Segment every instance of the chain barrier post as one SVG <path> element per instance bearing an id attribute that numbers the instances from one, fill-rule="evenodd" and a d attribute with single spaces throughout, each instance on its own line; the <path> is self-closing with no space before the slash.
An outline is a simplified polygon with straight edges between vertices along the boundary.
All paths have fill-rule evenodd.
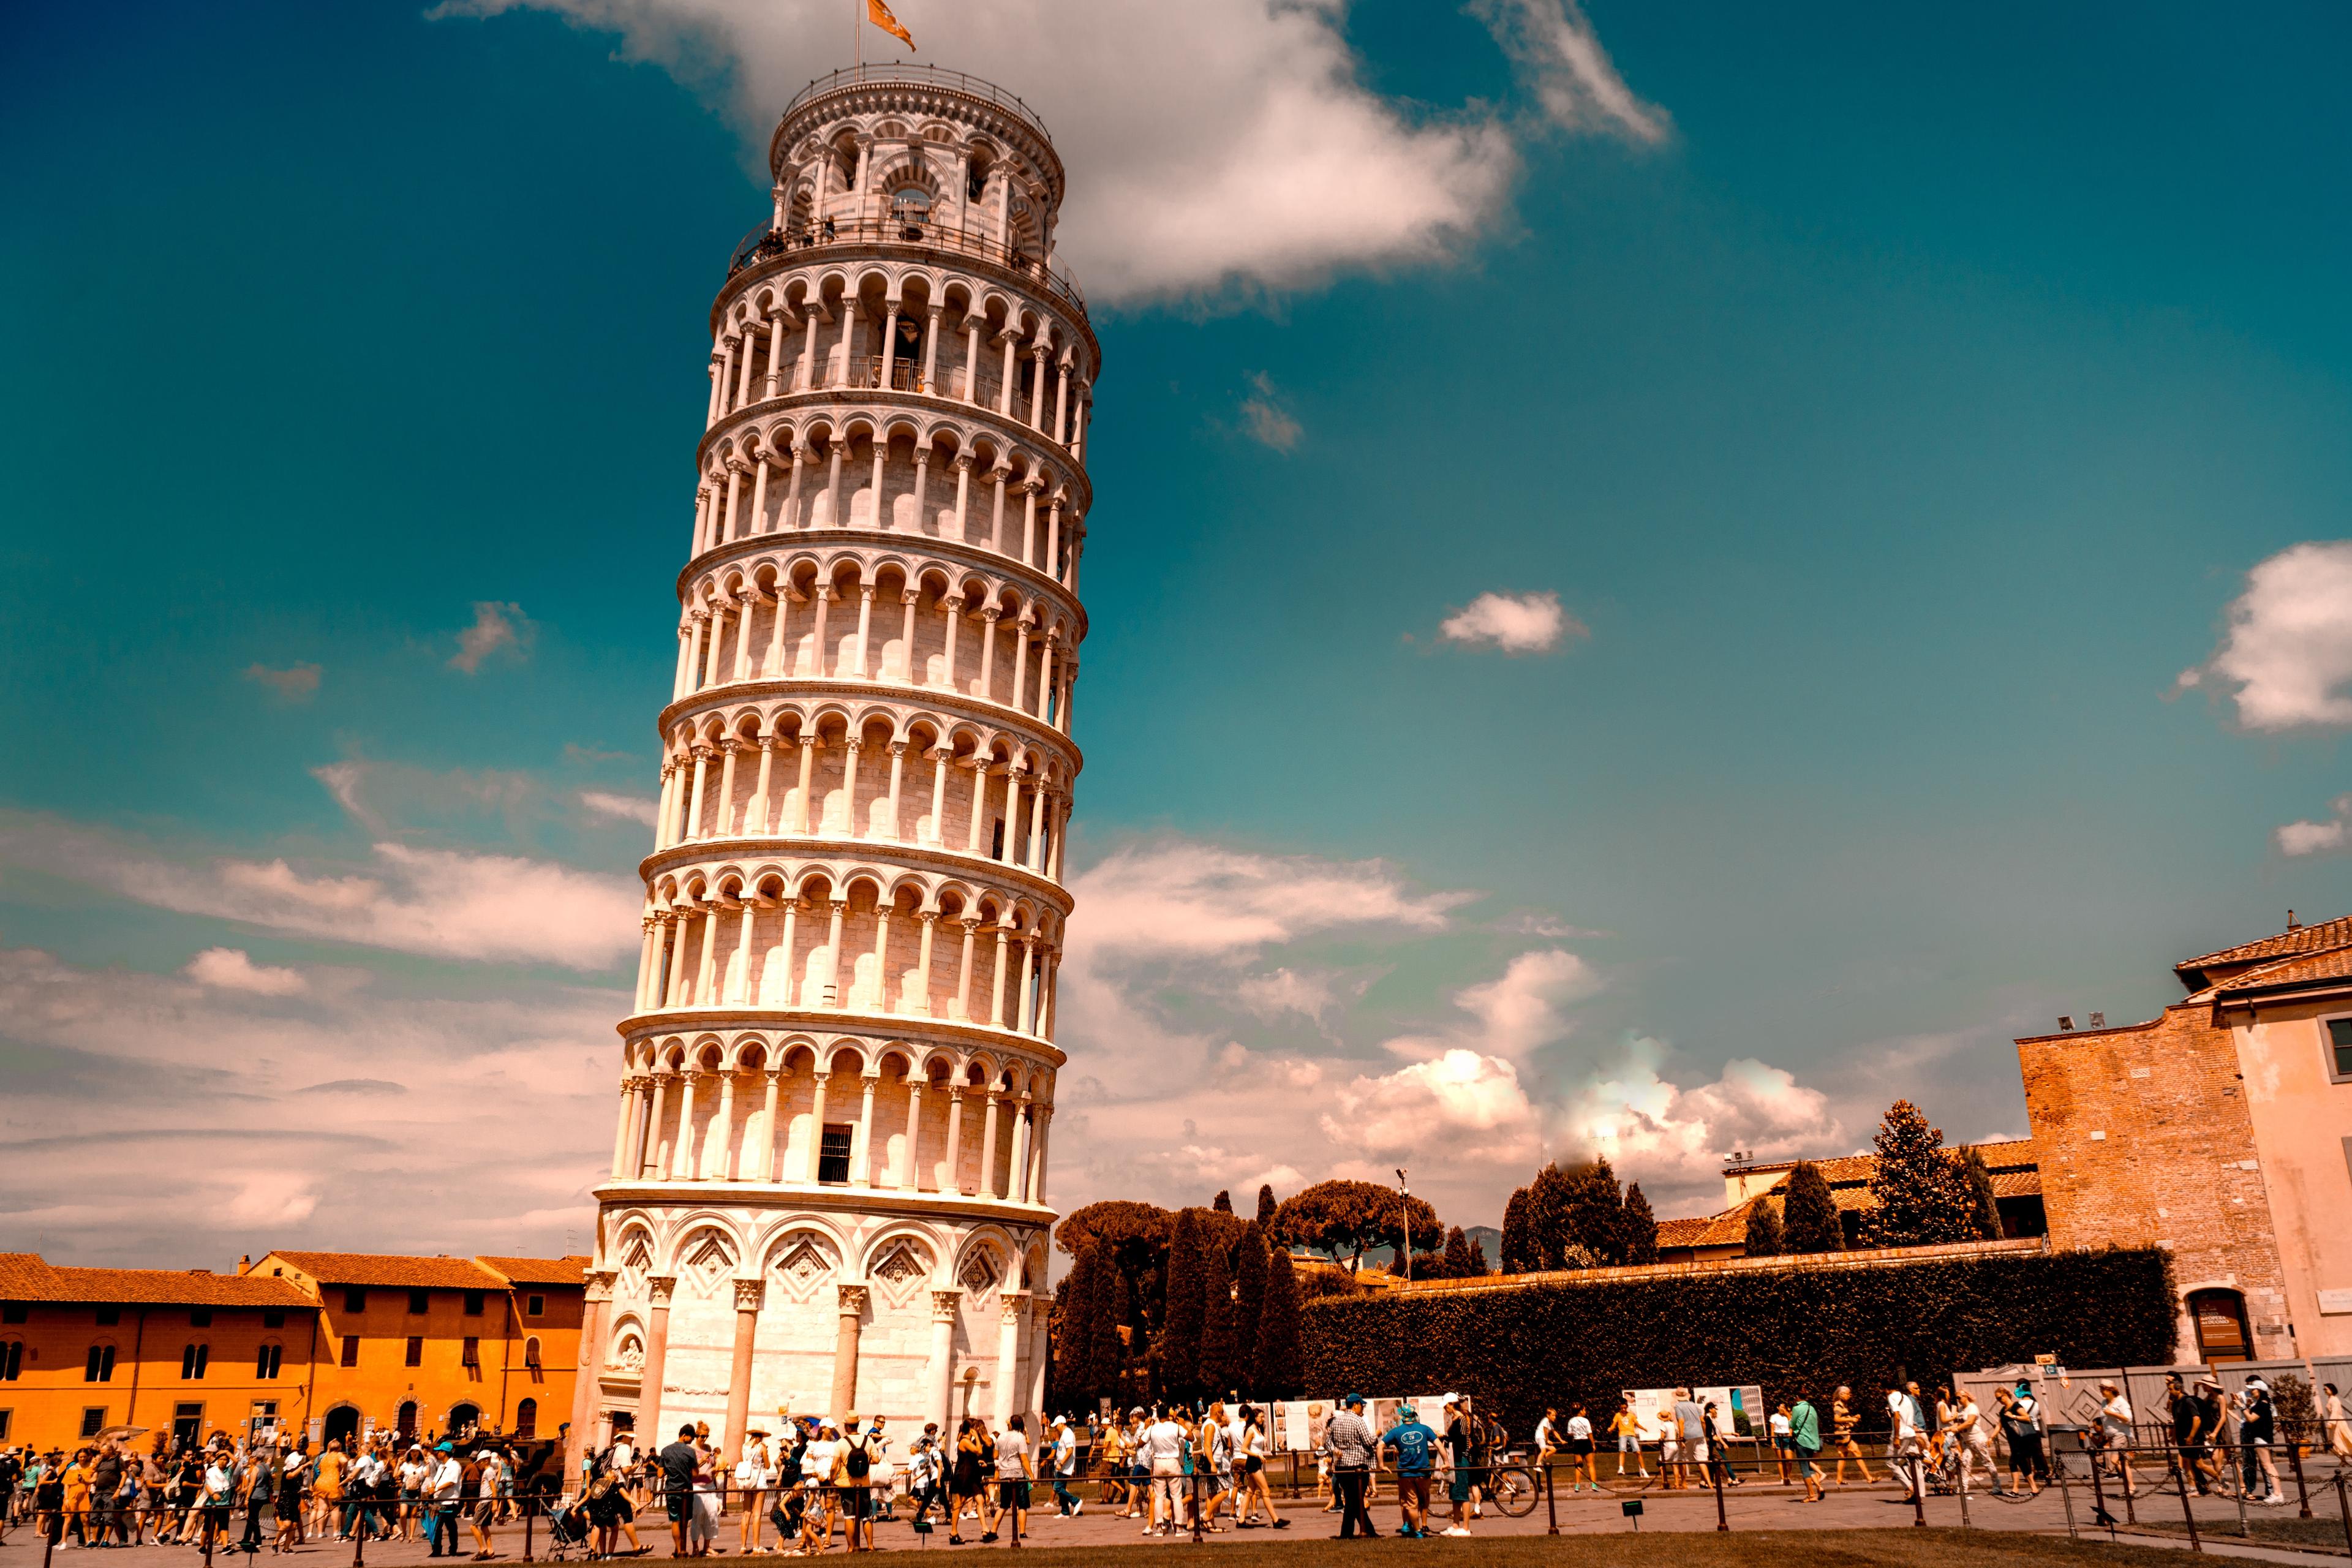
<path id="1" fill-rule="evenodd" d="M 2248 1470 L 2252 1458 L 2252 1446 L 2250 1442 L 2241 1442 L 2240 1451 L 2234 1458 L 2237 1469 L 2234 1489 L 2242 1538 L 2250 1539 L 2251 1533 L 2245 1501 Z"/>
<path id="2" fill-rule="evenodd" d="M 2105 1502 L 2103 1479 L 2099 1462 L 2099 1450 L 2090 1450 L 2089 1455 L 2089 1466 L 2094 1488 L 2095 1500 L 2094 1524 L 2110 1529 L 2111 1544 L 2114 1538 L 2115 1521 L 2113 1514 L 2108 1510 Z"/>
<path id="3" fill-rule="evenodd" d="M 1727 1532 L 1729 1529 L 1726 1510 L 1723 1486 L 1723 1462 L 1719 1452 L 1720 1441 L 1718 1437 L 1713 1440 L 1709 1447 L 1707 1468 L 1711 1477 L 1718 1515 L 1717 1532 Z"/>
<path id="4" fill-rule="evenodd" d="M 1926 1457 L 1923 1453 L 1908 1456 L 1911 1500 L 1914 1503 L 1915 1514 L 1914 1526 L 1924 1528 L 1927 1524 L 1924 1510 Z"/>
<path id="5" fill-rule="evenodd" d="M 2193 1464 L 2185 1449 L 2175 1443 L 2175 1448 L 2178 1465 L 2179 1490 L 2191 1552 L 2200 1553 L 2202 1550 L 2192 1503 L 2194 1479 Z"/>
<path id="6" fill-rule="evenodd" d="M 2334 1479 L 2334 1485 L 2338 1496 L 2339 1512 L 2339 1522 L 2344 1528 L 2348 1553 L 2352 1553 L 2352 1507 L 2347 1507 L 2347 1492 L 2346 1477 L 2340 1464 Z"/>
<path id="7" fill-rule="evenodd" d="M 525 1535 L 522 1561 L 526 1563 L 533 1563 L 533 1518 L 532 1506 L 535 1500 L 527 1492 L 522 1500 L 522 1509 Z"/>
<path id="8" fill-rule="evenodd" d="M 1192 1542 L 1198 1545 L 1203 1543 L 1202 1511 L 1200 1495 L 1200 1478 L 1196 1460 L 1194 1471 L 1188 1479 L 1187 1487 L 1192 1529 Z"/>
<path id="9" fill-rule="evenodd" d="M 2056 1433 L 2053 1431 L 2047 1449 L 2047 1456 L 2052 1472 L 2058 1481 L 2065 1511 L 2070 1540 L 2080 1539 L 2073 1504 L 2063 1453 L 2057 1447 L 2055 1441 Z"/>
<path id="10" fill-rule="evenodd" d="M 2290 1436 L 2288 1447 L 2297 1489 L 2299 1504 L 2298 1519 L 2308 1520 L 2314 1517 L 2309 1505 L 2308 1491 L 2301 1455 L 2301 1442 Z"/>
<path id="11" fill-rule="evenodd" d="M 1544 1484 L 1549 1525 L 1548 1533 L 1557 1536 L 1559 1532 L 1557 1514 L 1556 1493 L 1556 1465 L 1549 1461 L 1543 1466 Z"/>

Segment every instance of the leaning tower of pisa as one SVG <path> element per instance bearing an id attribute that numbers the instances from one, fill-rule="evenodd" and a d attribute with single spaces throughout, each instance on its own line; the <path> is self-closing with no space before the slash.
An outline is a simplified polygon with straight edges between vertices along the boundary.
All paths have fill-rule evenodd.
<path id="1" fill-rule="evenodd" d="M 1084 623 L 1077 582 L 1091 496 L 1083 457 L 1098 351 L 1078 289 L 1054 257 L 1064 172 L 1040 118 L 1010 92 L 955 72 L 869 67 L 815 81 L 786 109 L 772 140 L 774 211 L 733 253 L 712 310 L 708 420 L 698 447 L 691 546 L 680 574 L 676 686 L 658 719 L 663 761 L 635 1005 L 620 1026 L 622 1072 L 609 1179 L 602 1184 L 573 1434 L 598 1442 L 624 1425 L 659 1443 L 685 1421 L 705 1421 L 728 1452 L 780 1410 L 921 1421 L 1038 1411 L 1045 1396 L 1048 1146 L 1056 1073 L 1055 979 L 1068 913 L 1063 858 L 1078 756 L 1070 708 Z"/>

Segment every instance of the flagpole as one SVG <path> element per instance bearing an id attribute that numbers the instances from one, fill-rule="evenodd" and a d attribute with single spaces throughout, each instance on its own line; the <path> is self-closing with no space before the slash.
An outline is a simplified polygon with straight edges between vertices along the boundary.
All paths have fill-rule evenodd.
<path id="1" fill-rule="evenodd" d="M 850 0 L 853 16 L 854 61 L 856 68 L 862 71 L 862 44 L 863 29 L 860 19 L 856 14 L 861 0 Z"/>

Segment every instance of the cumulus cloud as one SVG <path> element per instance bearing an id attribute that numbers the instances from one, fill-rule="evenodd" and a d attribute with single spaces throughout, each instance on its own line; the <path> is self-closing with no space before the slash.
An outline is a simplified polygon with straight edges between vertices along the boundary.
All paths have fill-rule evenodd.
<path id="1" fill-rule="evenodd" d="M 2234 702 L 2238 722 L 2248 731 L 2269 732 L 2302 728 L 2352 726 L 2352 541 L 2302 542 L 2261 562 L 2248 574 L 2244 590 L 2229 606 L 2223 640 L 2207 661 L 2180 674 L 2176 689 L 2200 688 L 2224 693 Z"/>
<path id="2" fill-rule="evenodd" d="M 244 678 L 269 688 L 285 702 L 306 702 L 320 688 L 322 668 L 315 663 L 296 663 L 283 669 L 273 668 L 257 662 L 244 670 Z"/>
<path id="3" fill-rule="evenodd" d="M 181 976 L 76 966 L 38 950 L 0 948 L 0 1047 L 10 1063 L 8 1103 L 0 1117 L 0 1233 L 42 1239 L 41 1251 L 58 1262 L 223 1267 L 263 1232 L 271 1245 L 353 1247 L 387 1251 L 561 1253 L 589 1239 L 591 1187 L 610 1157 L 617 1051 L 610 1022 L 626 1009 L 626 992 L 520 981 L 502 991 L 448 998 L 419 994 L 411 978 L 392 990 L 313 986 L 296 1005 L 248 988 L 188 985 Z M 173 1202 L 155 1204 L 156 1172 L 169 1171 Z M 464 1203 L 449 1203 L 451 1172 L 463 1172 Z"/>
<path id="4" fill-rule="evenodd" d="M 2336 797 L 2331 804 L 2329 818 L 2322 821 L 2301 820 L 2282 826 L 2275 830 L 2275 842 L 2282 855 L 2295 858 L 2335 852 L 2352 846 L 2352 793 Z"/>
<path id="5" fill-rule="evenodd" d="M 1239 405 L 1244 430 L 1252 438 L 1275 450 L 1286 453 L 1295 449 L 1303 437 L 1303 428 L 1284 405 L 1269 376 L 1256 372 L 1248 378 L 1251 389 Z"/>
<path id="6" fill-rule="evenodd" d="M 1590 636 L 1589 628 L 1564 610 L 1556 593 L 1548 591 L 1511 595 L 1485 592 L 1441 623 L 1440 635 L 1444 640 L 1471 647 L 1492 646 L 1507 654 L 1543 652 L 1558 647 L 1563 639 L 1581 639 Z"/>
<path id="7" fill-rule="evenodd" d="M 256 964 L 244 950 L 216 946 L 198 952 L 182 971 L 190 978 L 206 986 L 277 996 L 296 994 L 307 990 L 307 983 L 299 973 L 290 968 Z"/>
<path id="8" fill-rule="evenodd" d="M 579 801 L 593 815 L 636 822 L 649 827 L 656 824 L 659 804 L 651 798 L 592 790 L 580 792 Z"/>
<path id="9" fill-rule="evenodd" d="M 0 814 L 0 863 L 33 868 L 116 892 L 141 903 L 297 935 L 452 959 L 546 963 L 586 971 L 621 963 L 635 952 L 642 889 L 634 879 L 597 875 L 529 858 L 377 842 L 362 865 L 324 864 L 307 871 L 282 857 L 264 860 L 222 857 L 201 865 L 182 864 L 132 840 L 89 831 L 32 814 Z"/>
<path id="10" fill-rule="evenodd" d="M 1446 1162 L 1528 1165 L 1535 1161 L 1539 1147 L 1538 1114 L 1510 1062 L 1460 1047 L 1376 1078 L 1359 1077 L 1337 1092 L 1339 1110 L 1321 1118 L 1323 1132 L 1336 1143 L 1384 1158 L 1418 1150 L 1442 1151 Z"/>
<path id="11" fill-rule="evenodd" d="M 1752 1150 L 1764 1159 L 1792 1157 L 1829 1146 L 1842 1132 L 1824 1093 L 1799 1083 L 1790 1072 L 1748 1058 L 1728 1061 L 1713 1082 L 1684 1089 L 1661 1074 L 1669 1049 L 1654 1037 L 1629 1037 L 1616 1063 L 1593 1070 L 1569 1097 L 1559 1119 L 1564 1140 L 1571 1147 L 1598 1150 L 1622 1168 L 1655 1173 L 1671 1183 L 1705 1186 L 1715 1178 L 1723 1156 L 1733 1149 Z"/>
<path id="12" fill-rule="evenodd" d="M 1285 966 L 1268 973 L 1245 976 L 1235 987 L 1235 996 L 1247 1010 L 1262 1018 L 1274 1018 L 1291 1013 L 1310 1019 L 1319 1019 L 1339 1003 L 1334 976 L 1327 973 L 1303 973 Z"/>
<path id="13" fill-rule="evenodd" d="M 475 620 L 457 634 L 457 652 L 447 660 L 448 666 L 469 675 L 478 672 L 483 662 L 502 650 L 519 657 L 526 650 L 535 628 L 515 604 L 483 601 L 474 603 Z"/>
<path id="14" fill-rule="evenodd" d="M 1533 89 L 1547 119 L 1562 131 L 1612 136 L 1637 143 L 1654 144 L 1668 139 L 1672 121 L 1664 110 L 1641 100 L 1622 79 L 1576 0 L 1477 0 L 1471 9 L 1487 25 L 1522 78 Z"/>
<path id="15" fill-rule="evenodd" d="M 1363 83 L 1340 5 L 1285 0 L 1001 0 L 907 18 L 930 60 L 981 75 L 1023 95 L 1050 124 L 1073 191 L 1056 239 L 1094 298 L 1117 300 L 1286 289 L 1316 282 L 1337 268 L 1442 259 L 1502 214 L 1518 166 L 1517 125 L 1504 110 L 1482 105 L 1433 113 L 1381 95 Z M 556 11 L 581 26 L 620 36 L 622 59 L 656 62 L 723 110 L 761 163 L 777 113 L 803 83 L 837 65 L 842 15 L 832 0 L 446 0 L 432 15 L 485 16 L 524 7 Z M 1664 119 L 1624 89 L 1586 21 L 1568 0 L 1518 0 L 1490 19 L 1553 124 L 1640 142 L 1656 140 Z"/>

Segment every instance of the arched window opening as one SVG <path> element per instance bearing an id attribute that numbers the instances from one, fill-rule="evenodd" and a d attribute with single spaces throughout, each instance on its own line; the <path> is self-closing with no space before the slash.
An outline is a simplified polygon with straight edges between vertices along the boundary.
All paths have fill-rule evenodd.
<path id="1" fill-rule="evenodd" d="M 528 1369 L 536 1370 L 541 1367 L 541 1342 L 536 1336 L 527 1338 L 524 1348 L 524 1364 Z"/>
<path id="2" fill-rule="evenodd" d="M 184 1381 L 201 1380 L 205 1375 L 209 1357 L 209 1346 L 205 1343 L 193 1343 L 184 1347 L 181 1376 Z"/>
<path id="3" fill-rule="evenodd" d="M 257 1353 L 256 1376 L 257 1381 L 276 1380 L 279 1375 L 282 1363 L 282 1345 L 273 1342 L 266 1342 L 258 1347 Z"/>
<path id="4" fill-rule="evenodd" d="M 537 1401 L 532 1398 L 525 1398 L 519 1403 L 516 1412 L 514 1436 L 519 1438 L 530 1438 L 535 1436 L 537 1410 Z"/>

